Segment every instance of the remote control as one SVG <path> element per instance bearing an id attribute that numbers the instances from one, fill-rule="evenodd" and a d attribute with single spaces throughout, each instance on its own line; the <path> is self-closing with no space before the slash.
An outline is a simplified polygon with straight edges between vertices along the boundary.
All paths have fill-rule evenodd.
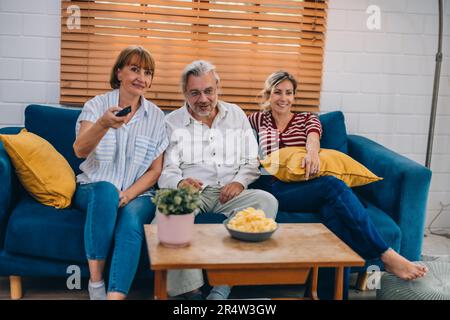
<path id="1" fill-rule="evenodd" d="M 127 107 L 121 110 L 115 114 L 115 116 L 120 117 L 126 116 L 128 114 L 132 111 L 131 106 L 127 106 Z"/>

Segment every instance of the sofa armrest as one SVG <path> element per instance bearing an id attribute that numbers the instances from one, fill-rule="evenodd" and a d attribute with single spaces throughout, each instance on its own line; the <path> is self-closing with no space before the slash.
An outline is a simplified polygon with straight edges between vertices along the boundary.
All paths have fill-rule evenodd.
<path id="1" fill-rule="evenodd" d="M 348 141 L 349 155 L 377 175 L 383 178 L 383 180 L 355 189 L 356 192 L 391 216 L 400 228 L 402 234 L 400 254 L 411 260 L 419 260 L 421 253 L 426 213 L 426 206 L 432 173 L 428 168 L 395 152 L 390 150 L 375 142 L 362 136 L 348 135 Z"/>
<path id="2" fill-rule="evenodd" d="M 14 168 L 11 163 L 10 159 L 2 143 L 0 141 L 0 248 L 4 247 L 3 246 L 5 233 L 10 211 L 13 206 L 14 199 L 18 192 L 17 187 L 17 183 Z M 23 128 L 17 127 L 6 127 L 0 129 L 0 134 L 17 134 Z"/>
<path id="3" fill-rule="evenodd" d="M 12 193 L 12 171 L 13 169 L 9 157 L 4 148 L 2 143 L 0 141 L 0 248 L 4 247 L 3 246 L 4 238 L 11 205 Z"/>

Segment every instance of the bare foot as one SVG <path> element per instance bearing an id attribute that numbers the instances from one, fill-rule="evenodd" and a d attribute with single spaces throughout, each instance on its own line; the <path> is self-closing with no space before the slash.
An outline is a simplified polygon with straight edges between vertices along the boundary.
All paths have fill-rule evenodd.
<path id="1" fill-rule="evenodd" d="M 408 260 L 402 256 L 392 249 L 388 249 L 385 253 L 382 254 L 381 259 L 385 266 L 386 271 L 392 273 L 398 277 L 404 280 L 413 280 L 424 276 L 428 270 L 425 266 L 414 263 Z"/>

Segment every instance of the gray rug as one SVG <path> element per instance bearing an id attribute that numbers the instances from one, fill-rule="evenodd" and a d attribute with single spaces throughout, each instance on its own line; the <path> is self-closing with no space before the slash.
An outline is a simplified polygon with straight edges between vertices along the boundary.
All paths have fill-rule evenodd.
<path id="1" fill-rule="evenodd" d="M 421 264 L 426 265 L 429 270 L 425 276 L 416 280 L 408 281 L 403 280 L 389 273 L 385 273 L 381 278 L 381 286 L 379 290 L 377 290 L 377 299 L 382 300 L 450 300 L 450 263 L 438 261 L 422 261 Z"/>

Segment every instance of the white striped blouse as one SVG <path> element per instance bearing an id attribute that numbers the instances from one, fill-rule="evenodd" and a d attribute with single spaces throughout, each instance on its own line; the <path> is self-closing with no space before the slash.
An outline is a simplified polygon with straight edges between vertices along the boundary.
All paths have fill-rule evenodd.
<path id="1" fill-rule="evenodd" d="M 129 123 L 125 124 L 118 129 L 110 128 L 93 151 L 80 166 L 82 173 L 77 176 L 77 182 L 83 184 L 104 181 L 114 184 L 120 192 L 125 190 L 137 181 L 148 169 L 154 160 L 164 152 L 169 143 L 166 131 L 163 111 L 153 103 L 141 96 L 141 105 Z M 78 137 L 81 121 L 96 122 L 110 106 L 117 106 L 119 102 L 119 90 L 114 90 L 98 96 L 86 102 L 77 120 L 76 129 L 76 134 Z M 153 188 L 142 195 L 152 194 Z"/>

